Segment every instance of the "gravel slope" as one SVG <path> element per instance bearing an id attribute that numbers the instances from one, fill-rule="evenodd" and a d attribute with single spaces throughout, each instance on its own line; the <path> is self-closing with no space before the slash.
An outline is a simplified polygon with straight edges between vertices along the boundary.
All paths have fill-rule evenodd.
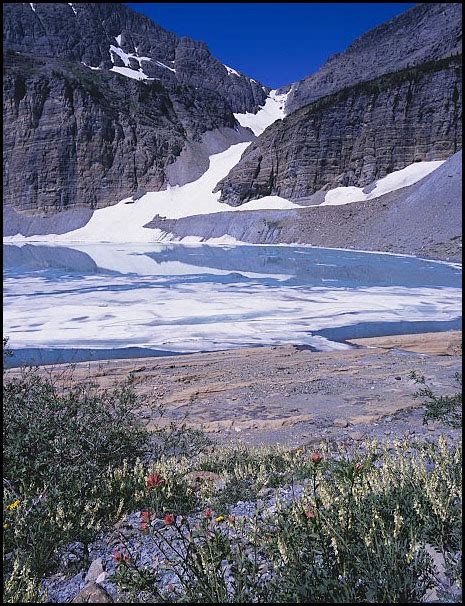
<path id="1" fill-rule="evenodd" d="M 417 255 L 423 257 L 454 261 L 461 261 L 461 174 L 462 154 L 460 150 L 435 171 L 415 184 L 389 193 L 372 200 L 337 206 L 320 206 L 281 211 L 252 211 L 217 213 L 207 221 L 200 215 L 177 220 L 155 219 L 147 225 L 173 234 L 172 239 L 181 239 L 188 236 L 196 236 L 204 239 L 217 238 L 227 234 L 238 240 L 254 243 L 296 243 L 333 248 L 349 248 Z"/>

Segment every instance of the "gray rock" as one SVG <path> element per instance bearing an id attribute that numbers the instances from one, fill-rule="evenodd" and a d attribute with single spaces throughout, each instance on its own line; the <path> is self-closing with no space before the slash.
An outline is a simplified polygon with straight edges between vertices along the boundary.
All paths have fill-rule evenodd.
<path id="1" fill-rule="evenodd" d="M 208 130 L 227 129 L 235 133 L 236 122 L 228 102 L 215 91 L 190 87 L 186 85 L 164 85 L 157 81 L 145 83 L 122 77 L 118 74 L 91 71 L 81 65 L 51 60 L 44 61 L 17 55 L 6 55 L 4 67 L 4 203 L 23 213 L 55 213 L 64 209 L 81 208 L 93 209 L 114 203 L 143 189 L 157 191 L 167 185 L 166 169 L 178 157 L 188 141 L 196 139 Z"/>
<path id="2" fill-rule="evenodd" d="M 274 493 L 276 491 L 272 488 L 264 487 L 258 492 L 257 496 L 262 499 L 265 499 L 271 497 Z"/>
<path id="3" fill-rule="evenodd" d="M 85 580 L 87 582 L 97 581 L 97 580 L 101 575 L 104 571 L 102 562 L 102 558 L 98 558 L 92 562 L 86 575 Z"/>
<path id="4" fill-rule="evenodd" d="M 432 173 L 417 183 L 366 202 L 357 202 L 342 206 L 328 206 L 281 211 L 250 211 L 217 213 L 214 221 L 206 221 L 202 215 L 176 220 L 152 220 L 148 225 L 171 234 L 171 238 L 179 240 L 188 235 L 194 235 L 205 239 L 220 237 L 227 234 L 241 241 L 256 243 L 303 243 L 315 246 L 359 249 L 411 254 L 428 258 L 461 260 L 461 178 L 462 152 L 458 152 Z M 438 209 L 441 209 L 441 220 L 438 222 Z"/>
<path id="5" fill-rule="evenodd" d="M 462 15 L 460 3 L 421 3 L 402 13 L 393 19 L 365 33 L 357 39 L 344 51 L 331 56 L 317 72 L 277 92 L 285 92 L 290 90 L 286 105 L 286 110 L 288 114 L 305 105 L 325 96 L 362 81 L 367 81 L 382 75 L 462 52 L 461 43 Z"/>
<path id="6" fill-rule="evenodd" d="M 55 213 L 23 213 L 9 205 L 4 207 L 3 212 L 3 235 L 8 236 L 20 233 L 25 236 L 50 233 L 59 234 L 74 230 L 86 225 L 92 216 L 93 212 L 91 208 L 73 208 Z"/>
<path id="7" fill-rule="evenodd" d="M 60 552 L 60 557 L 59 557 L 61 565 L 66 568 L 71 564 L 77 563 L 82 561 L 84 557 L 84 544 L 80 542 L 73 542 L 62 548 Z"/>
<path id="8" fill-rule="evenodd" d="M 349 423 L 346 419 L 340 418 L 338 418 L 333 421 L 333 425 L 336 427 L 339 427 L 344 428 L 348 427 Z"/>
<path id="9" fill-rule="evenodd" d="M 56 574 L 44 580 L 44 588 L 46 589 L 48 601 L 52 603 L 66 603 L 71 601 L 80 591 L 84 586 L 84 573 L 82 570 L 81 572 L 68 579 L 66 575 Z"/>
<path id="10" fill-rule="evenodd" d="M 366 433 L 361 431 L 355 431 L 351 433 L 350 432 L 349 436 L 352 440 L 357 441 L 362 441 L 365 439 L 366 435 Z"/>
<path id="11" fill-rule="evenodd" d="M 243 74 L 231 74 L 223 64 L 211 55 L 205 43 L 178 36 L 165 30 L 145 16 L 120 3 L 73 3 L 76 14 L 67 3 L 37 3 L 34 12 L 28 3 L 7 3 L 4 10 L 3 21 L 4 48 L 20 53 L 49 58 L 59 57 L 64 61 L 87 64 L 102 69 L 95 72 L 100 75 L 115 65 L 124 67 L 124 63 L 114 51 L 110 56 L 110 45 L 119 48 L 127 54 L 151 59 L 140 63 L 147 76 L 157 78 L 164 84 L 189 86 L 218 92 L 235 112 L 256 111 L 266 98 L 269 89 Z M 132 59 L 129 66 L 138 70 L 139 61 Z"/>
<path id="12" fill-rule="evenodd" d="M 101 584 L 105 582 L 107 577 L 107 574 L 104 570 L 101 574 L 99 574 L 95 581 L 97 584 Z"/>
<path id="13" fill-rule="evenodd" d="M 221 190 L 221 201 L 234 207 L 266 195 L 277 195 L 292 200 L 307 199 L 318 191 L 343 186 L 366 186 L 390 173 L 418 161 L 439 160 L 447 159 L 461 148 L 461 58 L 452 57 L 390 74 L 371 81 L 358 84 L 312 103 L 273 124 L 253 143 L 246 149 L 239 162 L 222 181 L 217 184 L 215 191 Z"/>
<path id="14" fill-rule="evenodd" d="M 33 10 L 28 3 L 6 3 L 4 14 L 4 200 L 7 210 L 4 220 L 4 235 L 62 233 L 85 225 L 93 210 L 129 196 L 136 200 L 144 191 L 157 191 L 171 184 L 183 184 L 199 177 L 208 165 L 208 155 L 252 135 L 237 124 L 232 112 L 256 111 L 270 90 L 244 75 L 231 72 L 210 54 L 205 44 L 172 34 L 123 4 L 89 3 L 36 3 Z M 217 186 L 223 202 L 235 206 L 264 195 L 278 194 L 304 205 L 322 203 L 326 190 L 339 185 L 356 185 L 370 188 L 376 179 L 418 160 L 446 159 L 461 147 L 461 75 L 458 55 L 461 51 L 461 7 L 455 3 L 420 4 L 360 37 L 345 51 L 330 58 L 317 73 L 280 91 L 290 91 L 286 107 L 289 117 L 272 125 L 249 147 L 233 171 Z M 347 208 L 326 207 L 273 213 L 241 213 L 242 217 L 215 215 L 215 222 L 192 216 L 185 221 L 148 224 L 174 234 L 210 237 L 227 234 L 252 243 L 293 242 L 403 252 L 456 260 L 460 255 L 460 222 L 456 222 L 456 185 L 441 188 L 429 181 L 425 205 L 417 189 L 408 188 L 409 199 L 394 194 L 380 202 L 356 203 Z M 141 66 L 151 80 L 138 82 L 108 70 L 125 64 L 109 45 L 135 56 L 128 59 L 133 70 Z M 433 205 L 432 191 L 441 196 L 441 225 L 437 220 L 437 206 Z M 151 61 L 139 61 L 133 57 L 148 57 Z"/>
<path id="15" fill-rule="evenodd" d="M 235 129 L 227 128 L 220 128 L 206 132 L 201 136 L 199 141 L 187 141 L 180 154 L 174 163 L 167 166 L 166 170 L 167 180 L 171 186 L 180 185 L 180 186 L 198 179 L 209 168 L 209 156 L 223 151 L 231 145 L 247 141 L 251 141 L 256 138 L 249 129 L 240 126 Z"/>
<path id="16" fill-rule="evenodd" d="M 109 593 L 99 585 L 94 582 L 89 582 L 71 601 L 71 603 L 113 603 L 113 600 Z"/>
<path id="17" fill-rule="evenodd" d="M 74 209 L 92 210 L 141 193 L 165 188 L 172 177 L 177 184 L 197 178 L 205 169 L 208 146 L 226 147 L 234 142 L 254 139 L 252 132 L 239 126 L 232 112 L 255 112 L 267 97 L 268 88 L 242 74 L 233 74 L 210 54 L 205 44 L 167 32 L 151 21 L 122 4 L 74 3 L 72 8 L 67 4 L 40 3 L 32 9 L 28 3 L 7 3 L 4 13 L 4 204 L 11 209 L 4 227 L 9 235 L 19 223 L 19 232 L 28 235 L 51 232 L 49 217 L 63 210 Z M 136 81 L 109 69 L 124 64 L 115 52 L 109 53 L 111 45 L 127 54 L 151 59 L 140 62 L 144 71 L 152 80 Z M 209 130 L 222 135 L 212 135 L 201 155 L 196 148 Z M 67 231 L 84 225 L 90 217 L 77 215 Z M 31 224 L 30 215 L 40 215 L 41 221 Z M 131 57 L 130 67 L 139 69 L 139 62 Z M 175 163 L 184 150 L 183 159 Z M 100 67 L 93 71 L 86 66 Z"/>

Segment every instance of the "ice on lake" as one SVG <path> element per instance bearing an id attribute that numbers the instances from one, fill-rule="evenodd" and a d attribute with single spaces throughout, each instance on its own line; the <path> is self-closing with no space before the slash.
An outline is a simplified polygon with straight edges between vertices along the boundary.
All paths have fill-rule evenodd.
<path id="1" fill-rule="evenodd" d="M 116 350 L 131 347 L 170 352 L 188 352 L 226 349 L 231 347 L 288 344 L 302 344 L 321 350 L 342 349 L 350 346 L 330 336 L 345 328 L 345 336 L 361 336 L 354 330 L 361 326 L 377 325 L 377 334 L 393 334 L 393 327 L 421 326 L 422 330 L 458 327 L 461 316 L 461 269 L 456 266 L 400 256 L 294 246 L 222 246 L 165 244 L 122 245 L 108 243 L 91 245 L 4 245 L 4 336 L 9 336 L 12 349 L 41 348 Z"/>

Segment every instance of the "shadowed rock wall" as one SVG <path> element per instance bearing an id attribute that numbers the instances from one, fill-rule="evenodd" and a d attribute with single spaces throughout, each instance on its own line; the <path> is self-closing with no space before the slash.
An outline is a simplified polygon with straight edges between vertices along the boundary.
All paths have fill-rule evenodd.
<path id="1" fill-rule="evenodd" d="M 304 200 L 320 190 L 327 190 L 339 186 L 363 186 L 418 161 L 446 159 L 461 148 L 462 103 L 461 82 L 461 58 L 453 57 L 387 75 L 372 81 L 359 84 L 314 102 L 270 126 L 244 153 L 240 161 L 216 187 L 222 191 L 220 200 L 234 206 L 262 196 L 277 195 L 294 200 Z"/>

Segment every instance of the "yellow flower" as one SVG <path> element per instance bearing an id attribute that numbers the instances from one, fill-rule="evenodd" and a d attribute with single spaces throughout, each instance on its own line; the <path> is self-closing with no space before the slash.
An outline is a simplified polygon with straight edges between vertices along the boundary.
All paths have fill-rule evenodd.
<path id="1" fill-rule="evenodd" d="M 11 511 L 15 509 L 19 506 L 20 502 L 19 500 L 15 500 L 15 501 L 8 505 L 7 508 L 7 509 Z"/>
<path id="2" fill-rule="evenodd" d="M 10 526 L 6 523 L 4 523 L 3 526 L 4 529 L 6 529 Z"/>
<path id="3" fill-rule="evenodd" d="M 221 515 L 217 517 L 216 516 L 215 521 L 218 523 L 222 522 L 223 520 L 224 522 L 225 517 L 222 515 Z"/>

